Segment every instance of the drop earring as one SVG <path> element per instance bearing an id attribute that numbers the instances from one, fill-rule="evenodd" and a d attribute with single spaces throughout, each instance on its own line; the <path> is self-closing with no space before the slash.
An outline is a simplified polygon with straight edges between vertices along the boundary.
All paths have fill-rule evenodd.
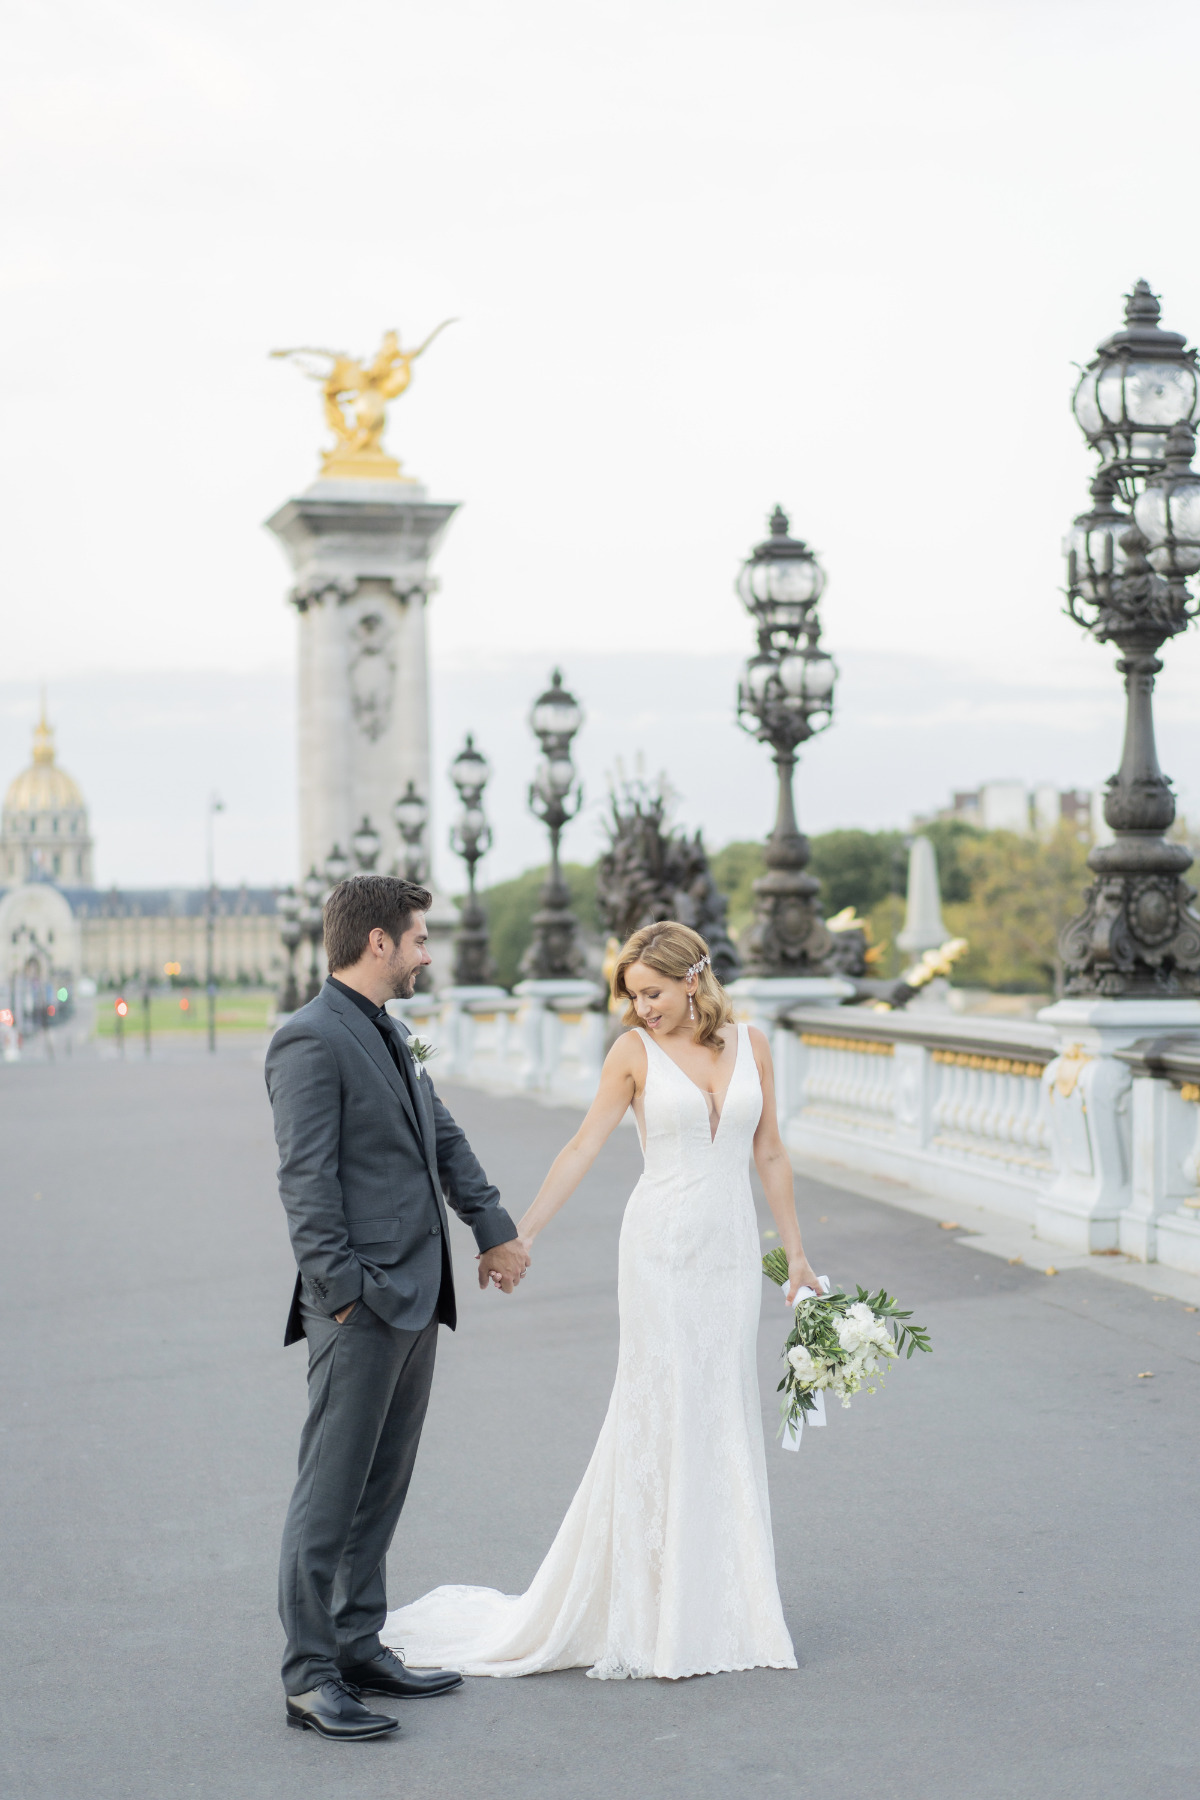
<path id="1" fill-rule="evenodd" d="M 695 1013 L 692 994 L 689 991 L 688 998 L 688 1008 L 689 1020 L 694 1022 L 695 1018 Z"/>

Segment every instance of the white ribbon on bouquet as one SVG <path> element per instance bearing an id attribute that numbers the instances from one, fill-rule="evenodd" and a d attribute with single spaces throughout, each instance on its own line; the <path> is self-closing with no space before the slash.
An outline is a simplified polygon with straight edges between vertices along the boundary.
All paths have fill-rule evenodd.
<path id="1" fill-rule="evenodd" d="M 816 1410 L 790 1421 L 785 1425 L 781 1440 L 781 1449 L 798 1453 L 806 1421 L 811 1427 L 823 1427 L 827 1424 L 824 1391 L 818 1390 L 812 1394 Z M 787 1299 L 787 1283 L 781 1290 L 786 1303 L 791 1311 L 804 1299 L 815 1296 L 815 1290 L 808 1286 L 802 1286 L 790 1303 Z M 821 1294 L 828 1294 L 831 1290 L 831 1282 L 827 1276 L 820 1276 Z"/>

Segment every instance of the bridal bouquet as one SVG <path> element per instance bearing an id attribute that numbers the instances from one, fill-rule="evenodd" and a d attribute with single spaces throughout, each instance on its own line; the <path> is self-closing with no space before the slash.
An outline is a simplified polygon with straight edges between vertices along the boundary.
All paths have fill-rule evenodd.
<path id="1" fill-rule="evenodd" d="M 904 1353 L 909 1359 L 915 1350 L 931 1352 L 927 1330 L 909 1323 L 912 1311 L 901 1311 L 894 1298 L 881 1289 L 874 1296 L 860 1286 L 853 1298 L 840 1289 L 828 1294 L 803 1298 L 795 1306 L 793 1324 L 782 1351 L 788 1366 L 777 1390 L 783 1394 L 781 1431 L 795 1435 L 808 1414 L 819 1411 L 825 1391 L 834 1395 L 848 1408 L 852 1397 L 864 1388 L 873 1394 L 876 1382 L 881 1386 L 890 1362 Z M 787 1258 L 778 1246 L 762 1258 L 764 1273 L 785 1290 L 788 1281 Z"/>

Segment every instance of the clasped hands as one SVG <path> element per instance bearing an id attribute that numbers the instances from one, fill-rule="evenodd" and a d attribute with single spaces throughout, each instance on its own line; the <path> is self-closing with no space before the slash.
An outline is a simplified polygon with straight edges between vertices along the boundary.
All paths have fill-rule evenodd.
<path id="1" fill-rule="evenodd" d="M 477 1257 L 479 1287 L 485 1290 L 491 1281 L 505 1294 L 511 1294 L 530 1266 L 531 1258 L 526 1240 L 515 1238 L 492 1248 Z"/>

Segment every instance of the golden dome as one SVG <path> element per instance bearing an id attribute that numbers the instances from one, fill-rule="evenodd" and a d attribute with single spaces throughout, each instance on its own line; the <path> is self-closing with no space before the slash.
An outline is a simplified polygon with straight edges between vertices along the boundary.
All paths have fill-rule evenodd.
<path id="1" fill-rule="evenodd" d="M 53 731 L 46 720 L 44 701 L 42 712 L 33 734 L 33 762 L 9 785 L 4 804 L 6 812 L 40 813 L 84 809 L 83 795 L 73 779 L 55 763 Z"/>

